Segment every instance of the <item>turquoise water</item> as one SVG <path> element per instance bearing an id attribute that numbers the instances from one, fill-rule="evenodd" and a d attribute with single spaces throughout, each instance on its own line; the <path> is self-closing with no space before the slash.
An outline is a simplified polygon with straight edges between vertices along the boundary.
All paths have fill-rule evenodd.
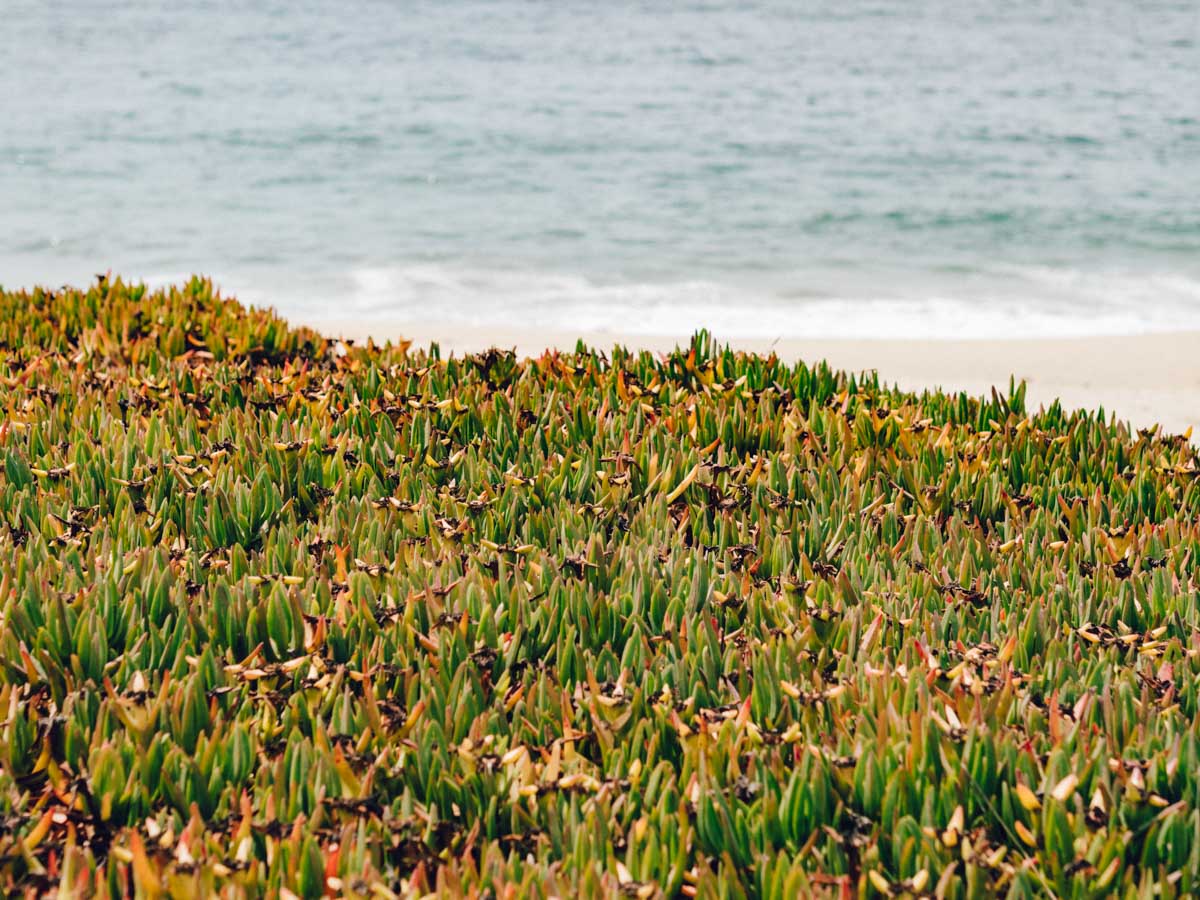
<path id="1" fill-rule="evenodd" d="M 7 1 L 4 7 L 0 166 L 0 282 L 9 285 L 85 279 L 104 268 L 161 281 L 195 271 L 211 274 L 228 290 L 297 317 L 456 322 L 675 333 L 703 324 L 730 335 L 1113 333 L 1200 326 L 1200 4 L 1190 3 L 1067 2 L 555 3 L 100 3 Z"/>

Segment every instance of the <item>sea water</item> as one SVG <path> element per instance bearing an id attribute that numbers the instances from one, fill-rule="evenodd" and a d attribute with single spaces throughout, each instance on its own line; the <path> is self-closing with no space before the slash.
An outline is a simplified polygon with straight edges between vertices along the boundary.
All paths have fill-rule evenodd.
<path id="1" fill-rule="evenodd" d="M 727 336 L 1014 335 L 1135 332 L 1200 327 L 1200 4 L 1104 0 L 1044 2 L 594 2 L 111 2 L 6 0 L 0 18 L 0 285 L 81 282 L 106 269 L 155 282 L 206 272 L 228 292 L 294 317 L 675 334 L 705 325 Z"/>

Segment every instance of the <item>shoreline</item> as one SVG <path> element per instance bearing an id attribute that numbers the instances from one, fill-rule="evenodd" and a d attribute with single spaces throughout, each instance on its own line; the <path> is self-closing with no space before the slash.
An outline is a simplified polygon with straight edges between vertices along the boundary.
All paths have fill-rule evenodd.
<path id="1" fill-rule="evenodd" d="M 911 391 L 936 388 L 984 395 L 993 386 L 1006 389 L 1011 375 L 1027 383 L 1027 406 L 1031 411 L 1059 399 L 1065 408 L 1101 408 L 1141 429 L 1158 423 L 1167 432 L 1178 434 L 1192 428 L 1200 434 L 1200 331 L 1117 336 L 1011 339 L 824 339 L 802 338 L 757 339 L 715 338 L 741 351 L 778 354 L 783 360 L 826 361 L 835 368 L 856 372 L 875 369 L 883 381 Z M 617 345 L 663 353 L 688 340 L 689 335 L 645 335 L 615 332 L 569 333 L 555 330 L 482 327 L 315 319 L 300 322 L 328 336 L 364 341 L 411 340 L 416 347 L 438 342 L 444 355 L 476 352 L 494 346 L 516 350 L 521 356 L 535 356 L 547 349 L 573 349 L 578 339 L 603 350 Z"/>

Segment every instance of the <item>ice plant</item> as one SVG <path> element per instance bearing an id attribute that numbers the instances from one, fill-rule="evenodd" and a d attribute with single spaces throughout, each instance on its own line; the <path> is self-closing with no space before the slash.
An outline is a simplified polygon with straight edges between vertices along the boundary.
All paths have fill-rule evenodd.
<path id="1" fill-rule="evenodd" d="M 730 896 L 1193 896 L 1200 887 L 1199 594 L 1200 466 L 1187 438 L 1132 430 L 1100 413 L 1026 409 L 1021 385 L 987 397 L 901 393 L 876 379 L 720 349 L 704 334 L 671 355 L 579 349 L 525 360 L 503 351 L 443 360 L 438 352 L 337 343 L 217 296 L 205 280 L 157 291 L 104 278 L 87 288 L 0 294 L 0 886 L 7 894 L 202 895 Z"/>

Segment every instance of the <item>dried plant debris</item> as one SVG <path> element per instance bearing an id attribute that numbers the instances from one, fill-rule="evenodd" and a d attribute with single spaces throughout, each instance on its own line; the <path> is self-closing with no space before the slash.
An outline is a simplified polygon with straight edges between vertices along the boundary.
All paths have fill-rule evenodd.
<path id="1" fill-rule="evenodd" d="M 986 398 L 901 392 L 864 377 L 720 349 L 704 334 L 668 356 L 584 349 L 523 360 L 501 349 L 469 357 L 332 341 L 217 296 L 204 279 L 154 292 L 107 277 L 87 289 L 0 293 L 0 544 L 0 888 L 8 895 L 207 895 L 777 897 L 1194 896 L 1200 887 L 1199 598 L 1200 465 L 1188 439 L 1134 430 L 1094 412 L 1026 411 L 1021 385 Z"/>

